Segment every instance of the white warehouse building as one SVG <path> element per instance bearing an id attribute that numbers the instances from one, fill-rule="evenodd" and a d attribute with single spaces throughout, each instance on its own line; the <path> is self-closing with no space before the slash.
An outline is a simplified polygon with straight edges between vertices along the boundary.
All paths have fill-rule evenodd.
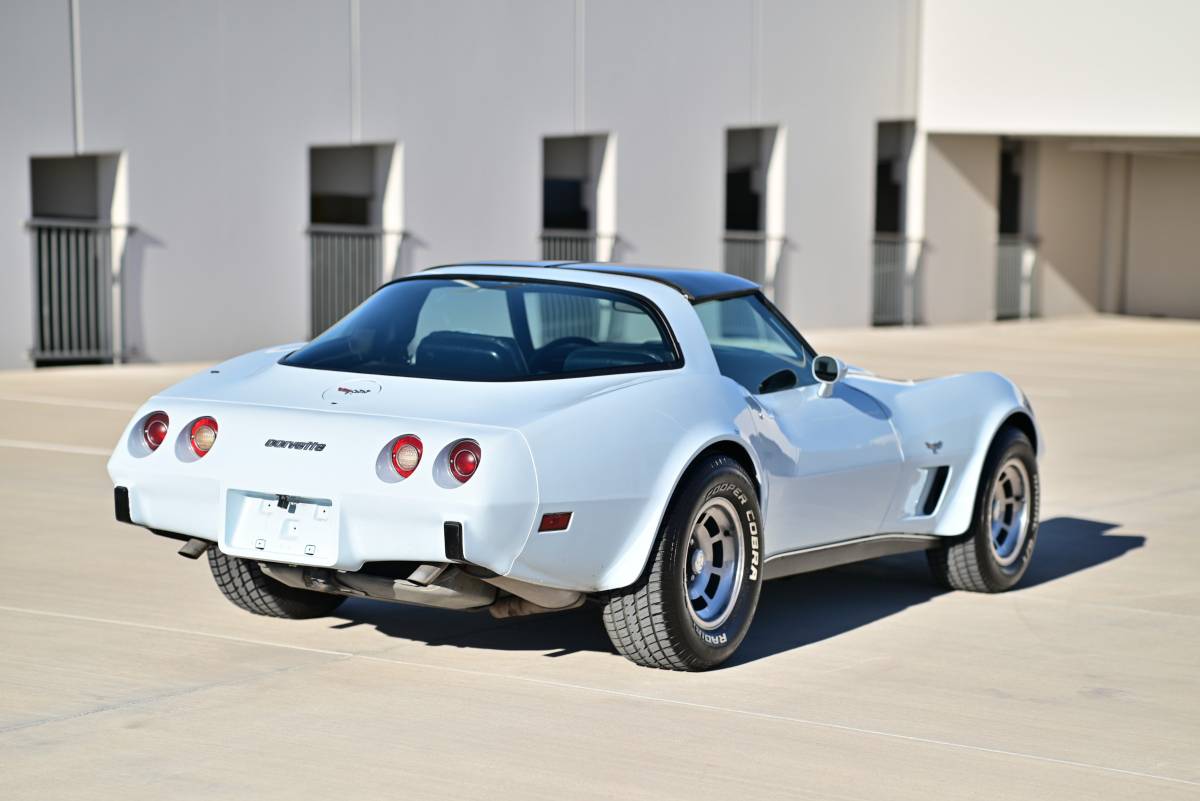
<path id="1" fill-rule="evenodd" d="M 353 0 L 166 2 L 159 0 L 2 0 L 0 24 L 0 368 L 112 361 L 212 360 L 261 346 L 307 339 L 385 280 L 439 263 L 478 259 L 612 260 L 727 270 L 755 278 L 800 328 L 920 324 L 1101 312 L 1200 318 L 1200 83 L 1200 4 L 1187 0 L 1052 0 L 866 0 L 850 3 L 785 0 Z"/>

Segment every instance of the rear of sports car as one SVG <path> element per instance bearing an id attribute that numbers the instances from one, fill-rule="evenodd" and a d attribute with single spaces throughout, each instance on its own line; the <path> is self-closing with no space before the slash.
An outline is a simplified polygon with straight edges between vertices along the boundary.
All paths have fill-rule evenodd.
<path id="1" fill-rule="evenodd" d="M 232 603 L 254 613 L 293 618 L 327 615 L 349 595 L 457 609 L 488 609 L 498 617 L 568 609 L 640 582 L 669 501 L 690 461 L 728 429 L 713 422 L 750 414 L 721 382 L 711 358 L 688 364 L 666 316 L 702 337 L 700 326 L 683 296 L 647 281 L 647 296 L 627 288 L 521 276 L 435 274 L 405 278 L 381 288 L 363 306 L 309 344 L 259 351 L 215 366 L 153 397 L 132 417 L 109 462 L 119 519 L 184 542 L 182 556 L 206 557 L 217 584 Z"/>
<path id="2" fill-rule="evenodd" d="M 488 402 L 479 386 L 401 378 L 366 378 L 276 365 L 279 354 L 258 354 L 197 377 L 149 401 L 130 422 L 109 463 L 118 517 L 175 538 L 200 540 L 228 556 L 292 567 L 294 575 L 281 571 L 279 577 L 329 589 L 337 576 L 355 572 L 407 579 L 411 568 L 469 562 L 482 575 L 506 575 L 542 519 L 534 461 L 524 436 L 516 427 L 478 422 L 456 414 L 446 392 L 477 393 L 476 404 Z M 545 525 L 566 527 L 553 513 L 552 509 Z"/>
<path id="3" fill-rule="evenodd" d="M 230 555 L 357 571 L 366 562 L 397 559 L 422 560 L 461 556 L 461 529 L 488 529 L 490 536 L 478 539 L 471 555 L 478 562 L 504 573 L 529 533 L 537 507 L 536 483 L 530 453 L 519 433 L 511 429 L 391 416 L 160 397 L 151 409 L 134 421 L 110 462 L 111 477 L 127 498 L 130 521 L 153 528 L 212 541 Z M 165 434 L 152 433 L 165 422 Z"/>

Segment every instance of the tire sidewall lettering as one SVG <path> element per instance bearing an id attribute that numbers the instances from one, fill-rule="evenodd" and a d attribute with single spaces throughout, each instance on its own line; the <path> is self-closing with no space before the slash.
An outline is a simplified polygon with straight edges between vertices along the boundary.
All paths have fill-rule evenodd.
<path id="1" fill-rule="evenodd" d="M 725 497 L 734 504 L 742 519 L 742 544 L 747 558 L 742 563 L 742 588 L 736 601 L 737 606 L 726 622 L 716 629 L 704 630 L 684 610 L 689 626 L 697 641 L 710 648 L 719 649 L 729 647 L 733 638 L 740 642 L 746 627 L 746 618 L 754 606 L 747 603 L 748 595 L 757 596 L 757 585 L 761 583 L 762 572 L 761 567 L 762 551 L 761 518 L 750 490 L 743 482 L 720 477 L 698 497 L 697 506 L 717 496 Z"/>

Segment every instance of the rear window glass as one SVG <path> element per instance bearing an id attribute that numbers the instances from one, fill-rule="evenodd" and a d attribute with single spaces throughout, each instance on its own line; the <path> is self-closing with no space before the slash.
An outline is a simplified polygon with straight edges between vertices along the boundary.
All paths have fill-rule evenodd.
<path id="1" fill-rule="evenodd" d="M 292 366 L 357 373 L 477 381 L 505 381 L 652 370 L 680 366 L 680 357 L 658 311 L 641 299 L 615 290 L 506 279 L 431 278 L 400 281 L 383 287 L 350 314 L 306 346 L 286 356 L 281 363 Z"/>

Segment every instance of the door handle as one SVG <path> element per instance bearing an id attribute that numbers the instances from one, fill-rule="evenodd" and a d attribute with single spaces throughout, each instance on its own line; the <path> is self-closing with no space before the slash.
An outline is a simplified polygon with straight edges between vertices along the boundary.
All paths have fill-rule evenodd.
<path id="1" fill-rule="evenodd" d="M 756 400 L 751 396 L 747 395 L 746 398 L 747 405 L 754 411 L 760 420 L 766 419 L 767 415 L 766 409 Z"/>

